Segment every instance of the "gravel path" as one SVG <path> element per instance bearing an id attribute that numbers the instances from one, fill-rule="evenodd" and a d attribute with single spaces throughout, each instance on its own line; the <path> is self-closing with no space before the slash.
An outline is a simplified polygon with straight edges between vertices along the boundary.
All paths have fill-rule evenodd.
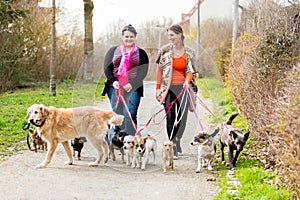
<path id="1" fill-rule="evenodd" d="M 1 199 L 28 199 L 32 200 L 49 199 L 61 200 L 82 199 L 95 199 L 116 200 L 139 199 L 151 200 L 154 199 L 169 199 L 210 200 L 218 192 L 218 188 L 215 183 L 206 181 L 214 175 L 205 168 L 198 174 L 195 173 L 197 162 L 197 148 L 190 145 L 189 143 L 200 128 L 193 113 L 189 112 L 187 127 L 182 140 L 183 156 L 179 156 L 179 160 L 175 160 L 175 172 L 162 173 L 161 150 L 162 141 L 167 140 L 164 121 L 156 126 L 153 122 L 145 129 L 143 133 L 151 131 L 153 136 L 157 138 L 158 143 L 157 161 L 155 166 L 151 164 L 151 159 L 144 172 L 139 169 L 132 169 L 124 164 L 116 151 L 117 161 L 109 160 L 107 164 L 96 167 L 89 167 L 87 164 L 95 159 L 96 153 L 89 142 L 85 143 L 85 147 L 82 151 L 82 160 L 79 161 L 75 160 L 73 165 L 69 166 L 63 164 L 67 157 L 61 144 L 55 153 L 52 161 L 48 167 L 43 169 L 34 169 L 34 166 L 44 160 L 45 152 L 40 151 L 36 153 L 31 151 L 26 151 L 20 152 L 0 164 L 0 187 Z M 162 108 L 154 99 L 154 82 L 146 82 L 145 96 L 142 100 L 138 116 L 140 128 L 149 120 L 151 115 Z M 201 109 L 200 116 L 201 121 L 206 129 L 210 128 L 208 122 L 207 112 L 203 108 L 197 107 Z M 99 105 L 102 109 L 109 109 L 110 107 L 107 100 Z M 163 115 L 157 116 L 156 121 L 159 122 Z"/>

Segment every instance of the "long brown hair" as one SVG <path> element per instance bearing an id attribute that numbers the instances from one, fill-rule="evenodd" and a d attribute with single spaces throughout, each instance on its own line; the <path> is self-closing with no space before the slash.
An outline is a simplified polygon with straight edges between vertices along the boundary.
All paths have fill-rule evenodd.
<path id="1" fill-rule="evenodd" d="M 172 31 L 176 34 L 181 34 L 181 38 L 183 45 L 184 43 L 184 38 L 185 38 L 182 27 L 178 24 L 174 24 L 170 26 L 167 30 L 167 31 L 171 30 Z"/>

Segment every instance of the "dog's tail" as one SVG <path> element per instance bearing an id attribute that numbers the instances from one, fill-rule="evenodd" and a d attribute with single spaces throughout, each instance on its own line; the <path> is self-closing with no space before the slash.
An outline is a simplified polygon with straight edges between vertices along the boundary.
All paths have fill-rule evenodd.
<path id="1" fill-rule="evenodd" d="M 109 125 L 118 126 L 122 125 L 124 118 L 124 116 L 123 115 L 119 115 L 115 113 L 112 111 L 106 111 L 107 116 L 108 115 L 107 119 L 109 119 L 108 122 Z"/>
<path id="2" fill-rule="evenodd" d="M 233 120 L 240 114 L 237 112 L 233 112 L 228 119 L 225 124 L 228 125 L 232 125 Z"/>
<path id="3" fill-rule="evenodd" d="M 216 128 L 214 132 L 210 135 L 209 134 L 208 138 L 211 137 L 215 137 L 218 133 L 220 129 L 219 127 L 217 128 Z"/>

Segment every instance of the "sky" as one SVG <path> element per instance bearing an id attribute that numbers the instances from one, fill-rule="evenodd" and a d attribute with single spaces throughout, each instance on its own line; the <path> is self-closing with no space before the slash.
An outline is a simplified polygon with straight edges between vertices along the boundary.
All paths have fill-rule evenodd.
<path id="1" fill-rule="evenodd" d="M 181 14 L 188 13 L 197 2 L 197 0 L 153 0 L 149 1 L 139 0 L 94 0 L 94 14 L 93 18 L 94 34 L 96 37 L 104 32 L 108 24 L 121 19 L 130 23 L 134 26 L 139 26 L 141 23 L 155 18 L 162 19 L 162 17 L 171 18 L 179 22 L 181 19 Z M 76 23 L 83 29 L 83 0 L 56 0 L 57 6 L 64 12 L 66 17 L 59 18 L 58 28 L 63 29 L 71 26 Z M 205 19 L 211 17 L 221 17 L 230 15 L 232 12 L 232 0 L 205 0 L 201 6 L 201 18 Z M 51 6 L 52 0 L 43 0 L 40 6 Z"/>
<path id="2" fill-rule="evenodd" d="M 137 28 L 143 22 L 156 18 L 161 19 L 164 17 L 168 18 L 172 18 L 176 21 L 181 21 L 181 14 L 189 12 L 198 1 L 196 0 L 153 0 L 149 1 L 141 0 L 93 0 L 94 4 L 94 14 L 93 18 L 94 36 L 97 37 L 104 33 L 108 25 L 115 21 L 122 19 L 125 21 L 130 23 Z M 57 6 L 63 11 L 64 15 L 59 17 L 58 28 L 58 32 L 73 26 L 77 23 L 79 31 L 83 31 L 83 0 L 56 0 Z M 232 17 L 232 10 L 233 0 L 204 0 L 200 7 L 200 17 L 202 21 L 211 18 Z M 40 6 L 51 6 L 52 0 L 43 0 Z M 248 0 L 239 0 L 240 4 L 244 4 Z"/>

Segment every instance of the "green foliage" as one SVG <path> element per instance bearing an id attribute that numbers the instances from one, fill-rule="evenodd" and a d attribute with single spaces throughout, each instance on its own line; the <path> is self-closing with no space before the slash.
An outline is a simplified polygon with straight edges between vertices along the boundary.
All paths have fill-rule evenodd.
<path id="1" fill-rule="evenodd" d="M 212 123 L 218 123 L 223 122 L 230 116 L 232 112 L 237 112 L 238 110 L 232 103 L 230 94 L 228 89 L 224 87 L 224 86 L 221 80 L 213 79 L 197 79 L 197 84 L 203 97 L 206 98 L 210 98 L 213 102 L 213 111 L 216 116 L 213 120 Z M 233 123 L 236 127 L 242 129 L 240 130 L 245 130 L 248 128 L 248 124 L 246 118 L 240 114 Z"/>
<path id="2" fill-rule="evenodd" d="M 25 145 L 19 142 L 24 139 L 28 132 L 21 129 L 23 125 L 26 120 L 25 117 L 27 110 L 27 108 L 33 104 L 43 104 L 47 106 L 64 107 L 72 107 L 77 104 L 79 97 L 74 96 L 75 93 L 80 94 L 76 90 L 76 85 L 79 85 L 72 81 L 65 81 L 57 84 L 57 97 L 49 96 L 49 84 L 47 83 L 38 84 L 34 87 L 20 90 L 16 90 L 12 92 L 8 92 L 1 95 L 0 100 L 0 111 L 1 115 L 0 124 L 0 159 L 5 159 L 5 157 L 13 153 L 9 147 L 15 150 L 24 149 Z M 94 103 L 100 102 L 104 99 L 100 94 L 103 88 L 103 84 L 93 83 L 88 87 L 93 89 L 94 95 L 92 98 Z M 80 100 L 82 101 L 88 97 L 84 94 L 91 93 L 88 91 L 81 91 L 80 96 Z M 99 80 L 99 82 L 104 82 L 104 80 Z"/>
<path id="3" fill-rule="evenodd" d="M 230 64 L 231 60 L 231 45 L 230 38 L 227 38 L 227 41 L 222 41 L 219 47 L 215 52 L 213 56 L 214 62 L 215 62 L 218 69 L 222 77 L 223 75 L 224 77 L 227 68 Z"/>
<path id="4" fill-rule="evenodd" d="M 29 11 L 27 10 L 18 9 L 14 8 L 14 7 L 16 0 L 0 0 L 0 22 L 2 22 L 1 25 L 4 21 L 5 24 L 10 23 L 15 20 L 26 17 L 26 13 L 29 13 Z"/>
<path id="5" fill-rule="evenodd" d="M 239 180 L 241 183 L 241 187 L 239 187 L 239 195 L 240 199 L 251 200 L 255 200 L 255 199 L 259 200 L 263 199 L 282 200 L 287 200 L 291 199 L 289 193 L 282 188 L 278 189 L 276 185 L 267 183 L 269 182 L 276 179 L 276 176 L 272 173 L 264 170 L 264 169 L 256 167 L 251 167 L 249 168 L 244 168 L 237 171 L 237 176 Z"/>
<path id="6" fill-rule="evenodd" d="M 290 199 L 290 194 L 283 188 L 278 188 L 274 183 L 278 177 L 271 172 L 267 171 L 262 168 L 262 163 L 255 159 L 244 158 L 240 158 L 238 164 L 237 169 L 235 172 L 235 176 L 240 183 L 240 187 L 236 188 L 237 192 L 236 194 L 232 194 L 227 191 L 229 188 L 228 182 L 229 180 L 226 175 L 227 168 L 223 169 L 219 174 L 221 174 L 220 181 L 219 183 L 221 187 L 221 191 L 213 198 L 216 200 L 230 200 L 234 199 L 241 200 L 258 200 L 265 199 L 286 200 Z"/>

